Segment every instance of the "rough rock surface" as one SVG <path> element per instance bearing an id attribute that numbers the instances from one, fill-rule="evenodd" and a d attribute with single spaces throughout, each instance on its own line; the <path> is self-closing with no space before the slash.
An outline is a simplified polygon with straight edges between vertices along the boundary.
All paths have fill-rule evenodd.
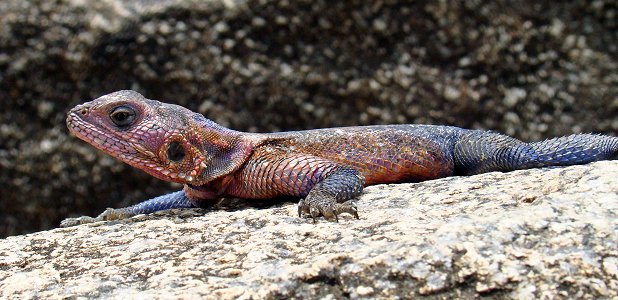
<path id="1" fill-rule="evenodd" d="M 618 125 L 618 51 L 617 2 L 613 0 L 545 2 L 533 1 L 413 1 L 214 1 L 157 0 L 141 1 L 105 0 L 28 1 L 0 0 L 0 162 L 0 236 L 55 226 L 61 218 L 84 213 L 94 214 L 111 205 L 126 205 L 173 189 L 104 156 L 68 135 L 63 122 L 68 108 L 114 90 L 133 88 L 150 97 L 185 105 L 214 119 L 221 124 L 243 130 L 264 131 L 346 125 L 390 123 L 437 123 L 498 130 L 528 140 L 575 132 L 616 132 Z"/>
<path id="2" fill-rule="evenodd" d="M 191 210 L 135 217 L 121 222 L 104 222 L 65 229 L 58 229 L 0 240 L 0 298 L 98 297 L 157 296 L 164 298 L 255 298 L 390 298 L 418 296 L 436 298 L 473 297 L 533 299 L 606 299 L 618 297 L 618 162 L 601 162 L 583 166 L 485 174 L 469 177 L 455 177 L 414 184 L 370 186 L 358 202 L 362 219 L 341 218 L 340 223 L 320 222 L 314 225 L 309 220 L 296 218 L 296 206 L 290 202 L 267 208 L 200 212 Z"/>

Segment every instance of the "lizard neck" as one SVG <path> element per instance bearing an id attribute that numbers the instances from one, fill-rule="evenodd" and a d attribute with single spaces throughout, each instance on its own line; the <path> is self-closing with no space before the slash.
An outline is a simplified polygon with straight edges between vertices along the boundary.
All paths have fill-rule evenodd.
<path id="1" fill-rule="evenodd" d="M 236 131 L 222 126 L 198 114 L 195 118 L 198 125 L 196 130 L 197 134 L 195 144 L 200 148 L 204 158 L 201 167 L 201 171 L 195 182 L 196 186 L 204 185 L 227 175 L 233 174 L 248 160 L 255 147 L 263 143 L 267 138 L 262 135 Z"/>

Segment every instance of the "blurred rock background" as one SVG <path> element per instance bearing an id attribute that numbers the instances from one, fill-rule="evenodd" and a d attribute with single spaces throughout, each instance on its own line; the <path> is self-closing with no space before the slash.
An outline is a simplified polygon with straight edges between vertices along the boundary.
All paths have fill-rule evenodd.
<path id="1" fill-rule="evenodd" d="M 40 1 L 0 0 L 0 226 L 0 237 L 55 227 L 65 217 L 87 214 L 96 215 L 108 206 L 121 207 L 178 188 L 121 164 L 68 134 L 64 122 L 66 112 L 74 105 L 120 89 L 135 89 L 148 97 L 189 107 L 225 126 L 248 131 L 274 131 L 350 125 L 400 123 L 444 124 L 497 130 L 529 141 L 576 132 L 617 133 L 618 125 L 618 5 L 616 1 L 370 1 L 276 1 L 90 0 Z"/>

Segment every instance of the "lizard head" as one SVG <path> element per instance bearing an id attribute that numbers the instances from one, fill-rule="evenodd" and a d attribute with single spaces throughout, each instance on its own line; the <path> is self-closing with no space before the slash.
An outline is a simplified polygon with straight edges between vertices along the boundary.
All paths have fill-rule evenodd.
<path id="1" fill-rule="evenodd" d="M 240 145 L 238 132 L 227 129 L 183 107 L 147 99 L 137 92 L 127 90 L 115 92 L 77 106 L 68 112 L 67 125 L 72 134 L 110 155 L 126 163 L 163 180 L 198 186 L 228 173 L 246 157 L 248 149 Z"/>

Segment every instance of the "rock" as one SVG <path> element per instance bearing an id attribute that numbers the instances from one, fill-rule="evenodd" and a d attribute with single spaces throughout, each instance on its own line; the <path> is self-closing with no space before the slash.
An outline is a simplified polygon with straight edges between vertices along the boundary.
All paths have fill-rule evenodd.
<path id="1" fill-rule="evenodd" d="M 98 213 L 106 207 L 128 205 L 179 187 L 167 185 L 101 155 L 89 146 L 69 136 L 64 124 L 65 114 L 73 105 L 119 89 L 135 89 L 148 97 L 184 105 L 238 130 L 271 131 L 350 125 L 397 123 L 428 123 L 497 130 L 529 141 L 576 132 L 615 133 L 618 128 L 618 59 L 618 38 L 616 34 L 616 1 L 601 0 L 590 3 L 569 1 L 540 3 L 528 0 L 515 5 L 492 1 L 438 2 L 376 1 L 195 1 L 173 0 L 128 1 L 116 0 L 30 1 L 8 0 L 0 2 L 0 124 L 0 236 L 51 228 L 67 216 Z"/>
<path id="2" fill-rule="evenodd" d="M 204 211 L 187 210 L 135 217 L 121 222 L 104 222 L 64 229 L 57 229 L 0 240 L 0 298 L 100 297 L 153 296 L 164 298 L 341 298 L 394 298 L 398 297 L 463 298 L 481 297 L 530 299 L 545 298 L 610 299 L 618 296 L 618 162 L 600 162 L 582 166 L 539 169 L 448 178 L 413 184 L 383 185 L 368 187 L 358 202 L 361 220 L 341 216 L 339 224 L 323 221 L 314 224 L 309 220 L 296 217 L 296 206 L 289 202 L 268 207 Z"/>

